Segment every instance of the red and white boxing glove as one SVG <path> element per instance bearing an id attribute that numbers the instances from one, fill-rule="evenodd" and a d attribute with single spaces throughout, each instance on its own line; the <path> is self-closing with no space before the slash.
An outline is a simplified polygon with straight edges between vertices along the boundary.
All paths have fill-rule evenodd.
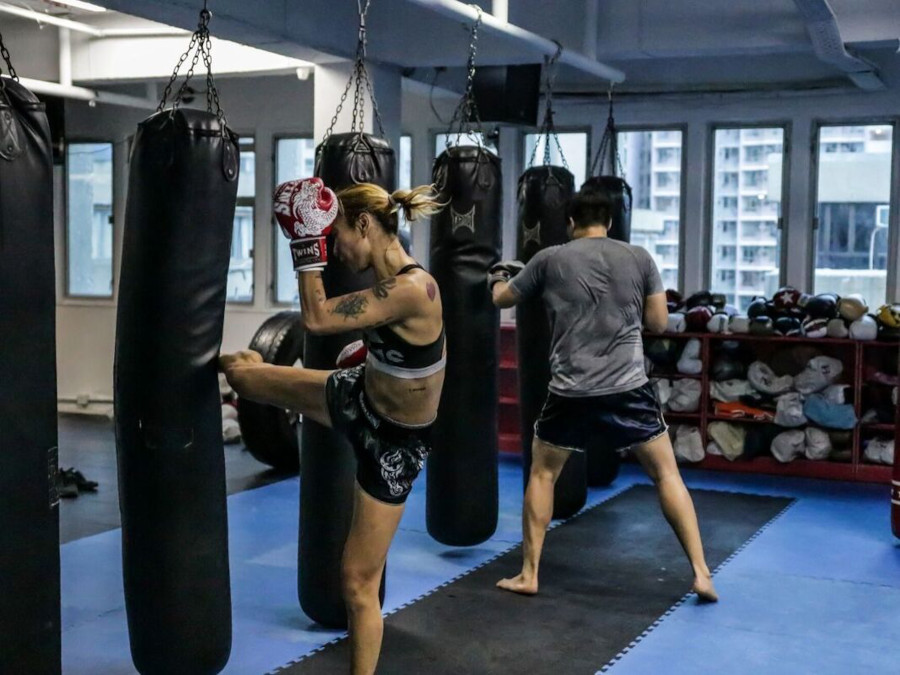
<path id="1" fill-rule="evenodd" d="M 339 354 L 336 360 L 336 364 L 339 369 L 345 369 L 354 367 L 360 365 L 365 362 L 367 355 L 367 349 L 362 340 L 357 340 L 344 347 Z"/>
<path id="2" fill-rule="evenodd" d="M 295 271 L 321 271 L 327 265 L 327 252 L 326 239 L 338 214 L 338 201 L 333 191 L 325 186 L 318 177 L 284 182 L 275 189 L 273 212 L 284 234 L 290 241 L 290 247 Z"/>

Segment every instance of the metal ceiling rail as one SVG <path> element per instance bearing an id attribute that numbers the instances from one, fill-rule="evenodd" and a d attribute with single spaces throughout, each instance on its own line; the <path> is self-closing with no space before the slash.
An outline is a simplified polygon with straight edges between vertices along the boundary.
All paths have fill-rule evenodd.
<path id="1" fill-rule="evenodd" d="M 485 11 L 482 15 L 482 29 L 509 37 L 527 46 L 542 55 L 553 56 L 557 50 L 557 44 L 551 40 L 507 22 L 499 20 Z M 559 63 L 565 64 L 587 74 L 592 75 L 612 83 L 622 83 L 625 79 L 625 73 L 617 69 L 573 51 L 564 49 L 559 59 Z M 478 13 L 474 7 L 455 0 L 406 0 L 406 2 L 428 9 L 445 16 L 463 21 L 475 21 Z"/>

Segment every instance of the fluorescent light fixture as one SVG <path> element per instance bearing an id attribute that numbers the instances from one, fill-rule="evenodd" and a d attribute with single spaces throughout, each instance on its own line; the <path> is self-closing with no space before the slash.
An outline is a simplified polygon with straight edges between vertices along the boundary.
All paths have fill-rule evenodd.
<path id="1" fill-rule="evenodd" d="M 73 8 L 93 12 L 103 12 L 108 11 L 104 7 L 80 0 L 50 0 L 55 4 L 59 4 L 72 7 Z"/>
<path id="2" fill-rule="evenodd" d="M 87 24 L 69 20 L 23 8 L 13 6 L 6 3 L 0 3 L 0 12 L 17 16 L 35 21 L 35 22 L 67 28 L 76 31 L 90 34 L 99 37 L 104 34 L 101 30 Z"/>

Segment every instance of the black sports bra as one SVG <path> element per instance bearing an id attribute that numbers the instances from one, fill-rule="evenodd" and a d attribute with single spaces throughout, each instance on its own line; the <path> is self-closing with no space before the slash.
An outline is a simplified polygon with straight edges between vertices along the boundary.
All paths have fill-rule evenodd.
<path id="1" fill-rule="evenodd" d="M 409 343 L 386 325 L 365 330 L 363 339 L 368 350 L 367 365 L 378 371 L 403 379 L 413 379 L 425 377 L 438 372 L 445 367 L 446 361 L 444 354 L 445 332 L 443 326 L 439 337 L 429 345 L 414 345 Z M 410 264 L 398 271 L 397 276 L 403 275 L 414 269 L 424 269 L 420 264 Z"/>

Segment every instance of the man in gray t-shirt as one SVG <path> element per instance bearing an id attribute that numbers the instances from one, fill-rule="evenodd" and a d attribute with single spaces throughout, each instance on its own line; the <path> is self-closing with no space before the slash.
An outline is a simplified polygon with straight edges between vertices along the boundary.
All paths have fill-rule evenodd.
<path id="1" fill-rule="evenodd" d="M 540 251 L 525 267 L 518 261 L 500 262 L 491 269 L 488 280 L 494 303 L 502 309 L 539 295 L 544 302 L 551 328 L 550 363 L 551 377 L 547 399 L 535 427 L 531 469 L 523 507 L 523 567 L 520 575 L 498 582 L 499 588 L 530 595 L 538 591 L 538 569 L 545 533 L 552 516 L 554 486 L 571 451 L 582 452 L 599 438 L 608 451 L 631 449 L 659 490 L 662 509 L 687 554 L 694 575 L 693 590 L 703 602 L 718 599 L 705 560 L 693 502 L 680 476 L 655 390 L 645 374 L 641 334 L 642 328 L 658 333 L 665 331 L 668 317 L 665 294 L 656 265 L 644 249 L 607 238 L 614 196 L 604 178 L 594 178 L 585 183 L 569 205 L 572 242 Z"/>
<path id="2" fill-rule="evenodd" d="M 645 297 L 664 293 L 659 273 L 647 250 L 603 236 L 583 236 L 563 245 L 545 249 L 535 255 L 523 271 L 510 281 L 509 288 L 520 302 L 541 294 L 552 329 L 550 355 L 551 381 L 548 390 L 561 396 L 574 397 L 607 395 L 632 390 L 646 383 L 641 335 Z"/>

